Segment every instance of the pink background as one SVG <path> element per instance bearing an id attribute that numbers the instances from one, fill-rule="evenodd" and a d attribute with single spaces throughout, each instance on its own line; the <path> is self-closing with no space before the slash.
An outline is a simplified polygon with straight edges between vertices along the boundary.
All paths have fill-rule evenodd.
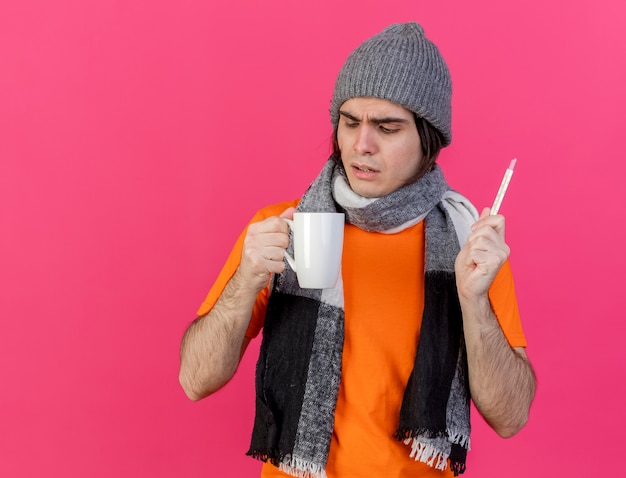
<path id="1" fill-rule="evenodd" d="M 518 166 L 503 205 L 522 313 L 540 385 L 528 427 L 512 440 L 499 440 L 476 415 L 467 477 L 598 476 L 597 465 L 611 475 L 620 474 L 626 421 L 624 337 L 624 136 L 626 97 L 626 5 L 623 0 L 505 2 L 501 0 L 457 1 L 299 1 L 287 0 L 212 2 L 26 0 L 1 3 L 0 16 L 0 477 L 186 477 L 257 476 L 259 464 L 245 455 L 253 418 L 253 377 L 257 340 L 230 386 L 201 403 L 188 402 L 177 382 L 179 341 L 242 227 L 259 206 L 299 196 L 321 167 L 329 151 L 328 107 L 335 76 L 347 54 L 361 41 L 395 21 L 419 20 L 447 58 L 454 80 L 454 142 L 439 159 L 451 184 L 482 206 L 490 206 L 508 161 L 517 156 Z"/>

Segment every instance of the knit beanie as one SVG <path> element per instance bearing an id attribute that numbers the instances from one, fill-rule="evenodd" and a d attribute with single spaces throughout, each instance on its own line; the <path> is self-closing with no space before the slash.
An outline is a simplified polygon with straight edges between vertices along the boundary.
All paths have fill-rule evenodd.
<path id="1" fill-rule="evenodd" d="M 426 38 L 423 28 L 418 24 L 413 22 L 404 24 L 395 24 L 391 25 L 378 34 L 366 40 L 349 55 L 337 78 L 330 109 L 332 126 L 336 129 L 339 119 L 339 110 L 342 104 L 349 99 L 357 97 L 370 97 L 384 99 L 400 105 L 415 113 L 426 120 L 441 133 L 444 147 L 451 143 L 451 102 L 452 86 L 448 68 L 436 45 Z"/>

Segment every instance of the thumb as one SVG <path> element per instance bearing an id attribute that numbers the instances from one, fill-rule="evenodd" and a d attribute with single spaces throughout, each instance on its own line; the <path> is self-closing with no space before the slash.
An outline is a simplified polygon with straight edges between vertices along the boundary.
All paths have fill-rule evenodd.
<path id="1" fill-rule="evenodd" d="M 293 215 L 296 211 L 296 208 L 294 207 L 289 207 L 281 213 L 279 217 L 289 219 L 293 219 Z"/>
<path id="2" fill-rule="evenodd" d="M 482 219 L 490 215 L 492 209 L 487 207 L 483 209 L 480 215 L 479 219 Z"/>

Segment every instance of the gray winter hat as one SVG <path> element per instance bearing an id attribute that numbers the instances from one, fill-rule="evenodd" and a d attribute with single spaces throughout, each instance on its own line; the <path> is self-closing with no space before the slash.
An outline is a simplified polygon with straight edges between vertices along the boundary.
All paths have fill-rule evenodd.
<path id="1" fill-rule="evenodd" d="M 451 143 L 451 105 L 452 85 L 448 68 L 436 45 L 426 38 L 423 28 L 418 24 L 413 22 L 404 24 L 395 24 L 391 25 L 378 34 L 366 40 L 352 52 L 341 69 L 336 82 L 330 110 L 332 126 L 336 129 L 339 119 L 339 110 L 342 104 L 349 99 L 357 97 L 370 97 L 383 99 L 399 104 L 426 120 L 440 132 L 443 138 L 443 147 Z"/>

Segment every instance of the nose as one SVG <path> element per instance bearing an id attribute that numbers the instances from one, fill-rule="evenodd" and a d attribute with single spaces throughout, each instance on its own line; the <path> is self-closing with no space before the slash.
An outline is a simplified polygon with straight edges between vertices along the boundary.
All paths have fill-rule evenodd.
<path id="1" fill-rule="evenodd" d="M 360 155 L 369 155 L 374 154 L 376 146 L 375 143 L 375 139 L 370 127 L 366 124 L 362 124 L 358 129 L 355 139 L 354 148 L 355 152 Z"/>

